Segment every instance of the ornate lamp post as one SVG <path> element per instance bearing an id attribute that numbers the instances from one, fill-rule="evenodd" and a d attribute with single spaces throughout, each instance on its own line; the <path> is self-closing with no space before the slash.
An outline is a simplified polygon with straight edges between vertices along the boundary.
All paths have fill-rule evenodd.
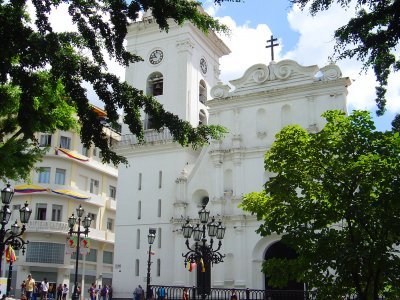
<path id="1" fill-rule="evenodd" d="M 146 299 L 151 299 L 150 295 L 151 291 L 150 289 L 151 263 L 151 246 L 154 242 L 155 238 L 156 229 L 152 228 L 149 229 L 148 240 L 149 245 L 148 258 L 147 279 L 146 294 Z"/>
<path id="2" fill-rule="evenodd" d="M 79 300 L 79 295 L 77 291 L 78 283 L 78 266 L 80 247 L 80 235 L 83 234 L 86 236 L 88 235 L 91 222 L 91 218 L 89 216 L 85 216 L 82 220 L 84 214 L 84 210 L 80 204 L 76 210 L 78 219 L 72 213 L 72 216 L 68 218 L 69 231 L 69 235 L 72 236 L 73 234 L 77 234 L 77 241 L 76 258 L 75 267 L 74 284 L 74 288 L 72 296 L 72 300 Z M 83 224 L 84 230 L 81 230 L 81 223 Z M 77 223 L 77 229 L 75 232 L 74 227 Z"/>
<path id="3" fill-rule="evenodd" d="M 11 246 L 13 250 L 22 250 L 22 253 L 24 256 L 25 252 L 25 245 L 29 243 L 29 241 L 26 241 L 20 236 L 24 226 L 21 231 L 19 224 L 18 226 L 18 224 L 16 220 L 15 222 L 11 227 L 11 236 L 10 234 L 11 239 L 7 242 L 6 241 L 6 245 Z M 9 268 L 7 280 L 6 295 L 9 296 L 10 294 L 12 277 L 13 263 L 14 259 L 15 258 L 9 257 Z M 27 218 L 29 219 L 31 212 L 31 210 L 29 210 Z M 27 207 L 27 203 L 26 203 L 24 208 L 26 209 Z M 11 253 L 9 254 L 11 257 Z"/>
<path id="4" fill-rule="evenodd" d="M 11 226 L 11 229 L 6 229 L 6 225 L 7 225 L 10 219 L 11 215 L 11 211 L 9 207 L 14 194 L 14 191 L 8 182 L 6 187 L 1 190 L 1 199 L 3 204 L 2 208 L 0 212 L 0 220 L 1 224 L 0 233 L 0 275 L 2 272 L 1 268 L 4 253 L 6 245 L 11 245 L 15 249 L 23 249 L 23 254 L 25 251 L 24 245 L 28 243 L 24 241 L 21 237 L 26 230 L 26 225 L 29 221 L 32 210 L 28 207 L 28 203 L 26 202 L 23 208 L 20 209 L 20 220 L 23 225 L 21 229 L 17 222 Z M 9 287 L 11 283 L 10 273 L 9 275 L 9 279 L 7 283 L 7 295 L 9 292 Z"/>
<path id="5" fill-rule="evenodd" d="M 221 221 L 216 222 L 213 216 L 210 223 L 208 223 L 210 212 L 206 209 L 204 204 L 202 208 L 199 212 L 198 211 L 200 224 L 198 223 L 194 228 L 190 223 L 190 219 L 188 218 L 182 227 L 183 235 L 186 239 L 185 243 L 189 251 L 185 254 L 181 254 L 185 259 L 185 268 L 189 262 L 189 264 L 196 263 L 197 268 L 202 268 L 201 272 L 196 273 L 200 276 L 198 292 L 201 296 L 203 300 L 210 291 L 210 287 L 207 283 L 206 276 L 200 274 L 205 272 L 205 266 L 210 266 L 222 262 L 225 255 L 220 253 L 219 251 L 222 245 L 222 240 L 224 237 L 226 228 L 221 223 Z M 195 242 L 193 247 L 190 246 L 189 241 L 192 235 Z M 214 244 L 214 238 L 218 239 L 219 241 L 216 249 L 213 248 Z M 206 232 L 206 226 L 208 231 L 209 241 L 207 241 Z"/>

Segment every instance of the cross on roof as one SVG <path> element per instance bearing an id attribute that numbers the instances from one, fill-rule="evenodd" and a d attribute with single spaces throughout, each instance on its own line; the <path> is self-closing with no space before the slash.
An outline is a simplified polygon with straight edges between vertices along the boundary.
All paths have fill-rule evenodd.
<path id="1" fill-rule="evenodd" d="M 268 42 L 266 43 L 271 43 L 265 47 L 267 48 L 271 48 L 271 59 L 273 62 L 274 58 L 274 49 L 273 51 L 274 46 L 278 46 L 280 44 L 276 43 L 273 42 L 275 42 L 279 39 L 276 38 L 273 38 L 273 35 L 271 35 L 271 39 L 266 41 Z"/>

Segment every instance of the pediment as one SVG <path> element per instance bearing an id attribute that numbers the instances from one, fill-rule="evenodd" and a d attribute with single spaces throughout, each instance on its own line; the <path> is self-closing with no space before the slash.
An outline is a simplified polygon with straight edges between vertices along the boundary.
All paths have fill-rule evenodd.
<path id="1" fill-rule="evenodd" d="M 302 66 L 292 60 L 283 60 L 279 62 L 271 62 L 268 66 L 264 64 L 258 64 L 254 65 L 245 71 L 244 75 L 240 78 L 229 82 L 235 87 L 235 91 L 247 90 L 251 88 L 256 88 L 260 86 L 269 85 L 273 86 L 283 84 L 291 84 L 311 82 L 315 80 L 315 76 L 319 70 L 318 66 Z"/>

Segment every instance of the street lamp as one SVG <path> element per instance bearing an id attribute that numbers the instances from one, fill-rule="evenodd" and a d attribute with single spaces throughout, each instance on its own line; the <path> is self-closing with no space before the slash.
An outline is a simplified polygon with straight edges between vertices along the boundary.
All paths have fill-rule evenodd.
<path id="1" fill-rule="evenodd" d="M 150 294 L 151 290 L 150 289 L 151 263 L 151 246 L 154 242 L 155 238 L 156 229 L 152 228 L 149 229 L 148 240 L 149 246 L 148 257 L 148 261 L 147 278 L 146 295 L 146 299 L 151 299 Z"/>
<path id="2" fill-rule="evenodd" d="M 77 241 L 76 258 L 75 267 L 74 284 L 74 288 L 72 296 L 72 300 L 79 300 L 79 295 L 77 290 L 78 284 L 78 264 L 80 248 L 80 235 L 83 234 L 87 236 L 89 232 L 89 228 L 91 223 L 91 219 L 89 216 L 85 216 L 82 220 L 84 214 L 84 210 L 80 204 L 76 211 L 78 219 L 72 213 L 72 216 L 68 218 L 69 232 L 70 237 L 74 234 L 78 235 L 77 236 Z M 75 224 L 77 224 L 77 231 L 74 230 Z M 84 229 L 85 230 L 81 230 L 81 222 Z"/>
<path id="3" fill-rule="evenodd" d="M 201 268 L 201 273 L 197 272 L 200 276 L 198 284 L 198 292 L 203 300 L 205 299 L 207 294 L 209 294 L 210 288 L 206 281 L 207 281 L 205 274 L 200 274 L 205 272 L 205 266 L 210 267 L 214 264 L 217 264 L 223 261 L 225 254 L 221 254 L 219 251 L 222 245 L 222 240 L 224 237 L 226 228 L 223 226 L 221 221 L 216 222 L 214 217 L 211 218 L 211 222 L 208 223 L 210 212 L 206 209 L 204 204 L 198 213 L 200 222 L 194 227 L 190 223 L 190 219 L 188 218 L 182 228 L 183 235 L 186 240 L 185 244 L 189 250 L 186 254 L 182 254 L 185 260 L 185 268 L 189 262 L 189 264 L 196 263 L 197 268 Z M 190 248 L 189 240 L 192 236 L 195 242 L 194 246 Z M 213 248 L 214 244 L 214 238 L 218 239 L 219 241 L 216 249 Z M 206 227 L 209 238 L 209 243 L 207 242 L 206 231 Z M 211 270 L 208 271 L 211 277 Z"/>
<path id="4" fill-rule="evenodd" d="M 7 225 L 10 219 L 11 215 L 11 211 L 9 207 L 14 194 L 14 190 L 8 182 L 7 186 L 1 190 L 1 200 L 3 205 L 0 211 L 0 220 L 1 224 L 0 233 L 0 275 L 2 272 L 2 262 L 5 249 L 6 246 L 9 245 L 17 250 L 22 249 L 24 255 L 25 249 L 24 244 L 25 246 L 28 242 L 23 241 L 25 240 L 21 237 L 26 230 L 26 225 L 29 221 L 32 210 L 28 207 L 28 203 L 26 202 L 23 208 L 20 209 L 20 220 L 22 224 L 22 228 L 18 225 L 17 221 L 12 225 L 10 229 L 6 229 L 6 225 Z M 9 294 L 10 286 L 11 282 L 10 271 L 7 282 L 7 295 Z M 12 263 L 10 268 L 12 271 Z"/>
<path id="5" fill-rule="evenodd" d="M 11 257 L 13 253 L 13 250 L 22 250 L 22 253 L 24 256 L 25 252 L 25 245 L 29 243 L 29 241 L 25 241 L 25 240 L 21 238 L 20 234 L 22 230 L 21 229 L 16 220 L 15 222 L 11 227 L 11 231 L 10 229 L 11 235 L 11 239 L 5 244 L 12 248 L 10 249 L 9 250 L 9 267 L 7 281 L 6 291 L 6 295 L 9 296 L 10 294 L 12 277 L 13 265 L 15 258 Z M 27 206 L 27 203 L 26 203 L 24 208 L 28 207 Z M 29 215 L 30 217 L 30 212 Z"/>

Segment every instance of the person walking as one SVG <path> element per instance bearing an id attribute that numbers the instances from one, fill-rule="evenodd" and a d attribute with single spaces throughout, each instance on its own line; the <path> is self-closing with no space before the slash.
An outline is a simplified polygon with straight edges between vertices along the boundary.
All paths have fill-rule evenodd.
<path id="1" fill-rule="evenodd" d="M 183 293 L 183 300 L 189 300 L 189 296 L 188 289 L 186 288 L 184 288 Z"/>
<path id="2" fill-rule="evenodd" d="M 25 288 L 26 296 L 28 300 L 31 300 L 36 286 L 35 280 L 33 279 L 31 274 L 29 274 L 25 282 Z"/>
<path id="3" fill-rule="evenodd" d="M 69 290 L 66 283 L 65 285 L 64 283 L 63 287 L 62 296 L 62 300 L 66 300 L 67 298 L 68 292 Z"/>
<path id="4" fill-rule="evenodd" d="M 47 280 L 47 278 L 45 277 L 42 282 L 41 285 L 41 290 L 40 299 L 42 300 L 46 300 L 48 299 L 49 283 Z"/>
<path id="5" fill-rule="evenodd" d="M 134 300 L 140 300 L 141 298 L 142 292 L 143 294 L 143 290 L 140 284 L 135 290 L 134 293 Z"/>
<path id="6" fill-rule="evenodd" d="M 164 287 L 160 287 L 157 292 L 158 298 L 160 300 L 164 300 L 165 298 L 165 289 Z"/>
<path id="7" fill-rule="evenodd" d="M 21 295 L 24 295 L 25 294 L 26 284 L 25 280 L 24 279 L 23 282 L 22 281 L 20 288 L 21 286 Z"/>
<path id="8" fill-rule="evenodd" d="M 63 288 L 62 284 L 58 284 L 60 285 L 57 287 L 57 300 L 62 300 L 62 294 Z"/>
<path id="9" fill-rule="evenodd" d="M 89 292 L 90 300 L 95 300 L 96 298 L 96 290 L 95 283 L 92 283 L 92 284 L 88 291 Z"/>
<path id="10" fill-rule="evenodd" d="M 111 285 L 109 285 L 108 290 L 108 300 L 112 300 L 113 292 L 113 290 Z"/>
<path id="11" fill-rule="evenodd" d="M 100 291 L 100 299 L 103 300 L 107 300 L 108 290 L 107 286 L 108 285 L 104 284 Z"/>

